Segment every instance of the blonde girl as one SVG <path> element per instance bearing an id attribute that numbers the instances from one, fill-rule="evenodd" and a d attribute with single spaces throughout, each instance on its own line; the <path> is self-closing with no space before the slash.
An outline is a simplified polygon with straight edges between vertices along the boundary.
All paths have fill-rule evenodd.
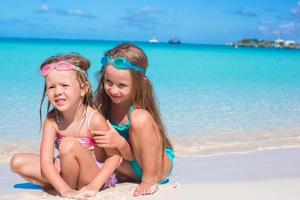
<path id="1" fill-rule="evenodd" d="M 47 110 L 47 116 L 43 123 L 42 138 L 40 149 L 40 155 L 20 153 L 13 156 L 11 160 L 11 169 L 27 180 L 45 187 L 52 186 L 62 197 L 77 198 L 81 199 L 87 196 L 92 196 L 96 194 L 103 185 L 110 186 L 116 183 L 113 173 L 117 167 L 121 159 L 116 149 L 111 148 L 105 149 L 98 147 L 91 136 L 90 131 L 95 131 L 108 130 L 108 127 L 102 115 L 95 109 L 91 86 L 88 80 L 87 71 L 90 66 L 90 62 L 85 58 L 78 54 L 67 54 L 50 57 L 40 66 L 40 73 L 45 79 L 45 83 L 40 110 L 40 118 L 43 102 L 46 96 L 48 97 Z M 59 154 L 54 160 L 54 146 L 58 149 Z M 106 151 L 107 157 L 103 166 L 97 161 L 104 160 Z M 80 192 L 75 191 L 78 189 Z"/>

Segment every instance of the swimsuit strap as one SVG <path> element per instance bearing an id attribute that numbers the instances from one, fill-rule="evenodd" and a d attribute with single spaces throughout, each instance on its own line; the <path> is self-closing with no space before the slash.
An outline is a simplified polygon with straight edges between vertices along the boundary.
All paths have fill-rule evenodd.
<path id="1" fill-rule="evenodd" d="M 133 104 L 132 106 L 131 104 L 129 111 L 129 113 L 133 112 L 134 110 Z"/>
<path id="2" fill-rule="evenodd" d="M 133 105 L 131 105 L 129 111 L 127 115 L 128 117 L 129 123 L 130 121 L 130 115 L 134 110 Z"/>
<path id="3" fill-rule="evenodd" d="M 94 110 L 90 113 L 87 124 L 88 130 L 90 129 L 91 122 L 92 118 L 97 111 L 98 110 Z"/>

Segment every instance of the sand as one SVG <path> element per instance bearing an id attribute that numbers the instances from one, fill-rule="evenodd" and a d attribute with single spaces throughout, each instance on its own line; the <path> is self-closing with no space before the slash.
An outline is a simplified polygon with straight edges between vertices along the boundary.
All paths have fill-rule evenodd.
<path id="1" fill-rule="evenodd" d="M 206 157 L 184 157 L 176 158 L 174 170 L 170 184 L 160 185 L 159 191 L 153 195 L 142 197 L 133 197 L 132 194 L 136 185 L 132 183 L 124 183 L 98 193 L 95 197 L 88 199 L 137 199 L 156 199 L 160 200 L 165 199 L 194 199 L 217 200 L 221 199 L 236 200 L 265 200 L 269 199 L 276 200 L 295 200 L 300 198 L 300 148 L 268 150 L 247 153 L 232 154 Z M 40 190 L 18 189 L 13 188 L 13 184 L 22 183 L 26 182 L 16 175 L 10 172 L 8 164 L 0 165 L 0 200 L 13 199 L 22 199 L 26 200 L 41 199 L 62 199 L 64 198 L 54 196 Z"/>

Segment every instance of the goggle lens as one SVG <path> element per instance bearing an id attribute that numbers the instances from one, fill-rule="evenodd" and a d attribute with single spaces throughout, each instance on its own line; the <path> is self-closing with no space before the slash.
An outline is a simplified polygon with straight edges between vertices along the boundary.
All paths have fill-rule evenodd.
<path id="1" fill-rule="evenodd" d="M 66 61 L 60 61 L 56 63 L 54 63 L 46 64 L 40 71 L 43 76 L 45 76 L 53 69 L 60 70 L 58 71 L 75 70 L 83 73 L 87 73 L 85 71 L 76 66 L 75 66 L 72 64 Z"/>
<path id="2" fill-rule="evenodd" d="M 144 74 L 145 74 L 146 71 L 143 69 L 139 67 L 134 65 L 131 63 L 126 59 L 122 57 L 118 57 L 114 59 L 113 59 L 109 56 L 104 56 L 101 60 L 102 66 L 102 70 L 111 62 L 115 68 L 120 69 L 126 70 L 130 69 L 134 71 L 140 72 Z"/>

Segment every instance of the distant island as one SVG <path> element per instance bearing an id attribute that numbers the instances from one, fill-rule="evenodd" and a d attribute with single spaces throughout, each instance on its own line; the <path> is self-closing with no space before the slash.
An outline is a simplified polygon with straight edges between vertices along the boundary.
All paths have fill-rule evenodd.
<path id="1" fill-rule="evenodd" d="M 258 39 L 251 39 L 247 38 L 233 43 L 227 43 L 227 45 L 235 47 L 254 47 L 273 48 L 287 48 L 296 49 L 300 49 L 300 44 L 292 40 L 286 40 L 278 39 L 274 41 L 270 41 Z"/>

